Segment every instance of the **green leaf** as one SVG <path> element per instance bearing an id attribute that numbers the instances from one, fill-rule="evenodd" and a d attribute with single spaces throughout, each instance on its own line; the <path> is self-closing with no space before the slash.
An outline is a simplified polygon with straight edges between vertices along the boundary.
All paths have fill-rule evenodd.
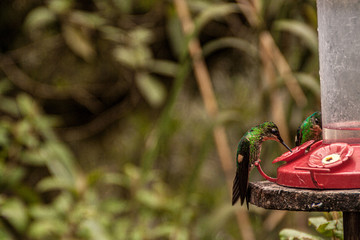
<path id="1" fill-rule="evenodd" d="M 72 7 L 74 5 L 74 1 L 72 0 L 49 0 L 48 3 L 48 7 L 54 12 L 58 14 L 64 14 L 68 12 Z"/>
<path id="2" fill-rule="evenodd" d="M 6 218 L 7 218 L 10 223 L 18 230 L 22 233 L 24 231 L 28 223 L 28 219 L 26 206 L 19 199 L 13 198 L 9 198 L 11 199 L 8 199 L 1 205 L 0 210 L 0 214 Z"/>
<path id="3" fill-rule="evenodd" d="M 97 221 L 94 219 L 89 219 L 82 222 L 82 226 L 83 230 L 87 232 L 91 240 L 106 240 L 110 239 L 107 232 L 105 230 L 101 223 Z"/>
<path id="4" fill-rule="evenodd" d="M 7 232 L 5 228 L 0 228 L 0 239 L 13 240 L 15 239 Z"/>
<path id="5" fill-rule="evenodd" d="M 136 192 L 136 196 L 137 200 L 146 206 L 150 208 L 159 209 L 164 207 L 165 205 L 165 198 L 159 194 L 156 193 L 156 192 L 149 190 L 142 189 Z"/>
<path id="6" fill-rule="evenodd" d="M 153 39 L 153 32 L 148 29 L 141 27 L 136 27 L 134 30 L 130 31 L 129 35 L 131 42 L 130 44 L 134 46 L 141 45 L 145 45 L 151 43 Z"/>
<path id="7" fill-rule="evenodd" d="M 108 212 L 112 214 L 120 214 L 125 212 L 129 210 L 129 205 L 127 201 L 124 201 L 120 199 L 106 199 L 108 200 L 104 200 L 101 204 L 101 208 L 104 212 Z"/>
<path id="8" fill-rule="evenodd" d="M 29 13 L 26 17 L 24 24 L 25 27 L 29 32 L 43 27 L 52 23 L 56 21 L 56 16 L 52 11 L 45 7 L 37 7 L 39 8 L 35 8 L 31 11 Z"/>
<path id="9" fill-rule="evenodd" d="M 151 75 L 149 74 L 143 73 L 139 73 L 137 76 L 136 81 L 137 87 L 138 85 L 139 90 L 147 101 L 148 101 L 150 105 L 154 107 L 158 107 L 162 105 L 164 103 L 166 95 L 166 90 L 164 85 L 157 79 Z"/>
<path id="10" fill-rule="evenodd" d="M 29 186 L 23 185 L 18 184 L 15 188 L 13 188 L 14 193 L 18 195 L 19 197 L 19 198 L 23 199 L 24 202 L 31 203 L 36 203 L 41 202 L 41 196 L 36 192 L 34 188 Z"/>
<path id="11" fill-rule="evenodd" d="M 210 20 L 213 20 L 230 14 L 231 13 L 238 12 L 239 8 L 237 4 L 231 3 L 227 3 L 223 4 L 212 4 L 207 7 L 203 10 L 201 12 L 196 18 L 195 21 L 195 26 L 197 34 Z"/>
<path id="12" fill-rule="evenodd" d="M 162 75 L 171 77 L 175 77 L 175 76 L 177 73 L 179 65 L 171 61 L 165 60 L 151 59 L 148 63 L 148 65 L 147 70 L 153 73 L 161 74 Z"/>
<path id="13" fill-rule="evenodd" d="M 102 178 L 101 181 L 105 183 L 106 184 L 112 184 L 122 186 L 126 188 L 127 187 L 129 187 L 129 183 L 128 178 L 127 178 L 120 174 L 116 173 L 105 173 Z"/>
<path id="14" fill-rule="evenodd" d="M 66 182 L 71 183 L 75 186 L 78 173 L 78 169 L 75 165 L 75 161 L 74 157 L 68 148 L 67 148 L 60 142 L 48 141 L 44 146 L 44 148 L 47 153 L 47 165 L 52 174 L 56 176 L 57 178 L 62 179 Z"/>
<path id="15" fill-rule="evenodd" d="M 124 40 L 126 39 L 126 45 L 116 47 L 113 51 L 113 55 L 117 61 L 123 64 L 135 69 L 140 67 L 144 67 L 148 66 L 149 60 L 153 59 L 152 58 L 152 53 L 148 45 L 152 41 L 153 37 L 152 32 L 148 29 L 140 27 L 137 27 L 124 36 L 127 36 Z"/>
<path id="16" fill-rule="evenodd" d="M 323 240 L 323 238 L 319 237 L 309 234 L 295 230 L 291 229 L 282 229 L 279 234 L 280 240 Z"/>
<path id="17" fill-rule="evenodd" d="M 37 188 L 41 191 L 62 190 L 74 190 L 74 186 L 73 182 L 65 178 L 50 177 L 42 179 L 37 185 Z"/>
<path id="18" fill-rule="evenodd" d="M 64 215 L 66 215 L 71 209 L 74 203 L 72 196 L 69 192 L 63 192 L 54 200 L 53 205 L 53 206 L 57 211 L 58 212 Z"/>
<path id="19" fill-rule="evenodd" d="M 100 15 L 83 11 L 72 11 L 70 16 L 69 17 L 72 21 L 73 22 L 79 25 L 81 25 L 85 27 L 95 29 L 99 28 L 106 23 L 106 20 L 100 16 Z"/>
<path id="20" fill-rule="evenodd" d="M 43 150 L 45 149 L 39 148 L 41 149 L 36 148 L 38 149 L 33 149 L 25 152 L 22 154 L 21 159 L 24 163 L 36 166 L 44 166 L 47 161 L 47 152 Z"/>
<path id="21" fill-rule="evenodd" d="M 334 224 L 330 224 L 331 221 L 329 221 L 324 217 L 311 217 L 313 218 L 309 218 L 309 224 L 315 226 L 317 232 L 318 232 L 325 236 L 329 237 L 333 236 L 333 234 L 332 230 L 334 230 L 335 226 Z"/>
<path id="22" fill-rule="evenodd" d="M 6 146 L 8 145 L 10 141 L 9 136 L 9 130 L 5 127 L 7 126 L 2 126 L 4 125 L 0 123 L 0 146 Z"/>
<path id="23" fill-rule="evenodd" d="M 245 40 L 239 38 L 231 37 L 224 37 L 208 42 L 203 48 L 203 52 L 204 56 L 206 56 L 217 50 L 225 48 L 234 48 L 246 53 L 251 57 L 255 58 L 258 54 L 258 52 L 257 47 L 253 44 Z"/>
<path id="24" fill-rule="evenodd" d="M 10 81 L 6 78 L 1 78 L 0 81 L 0 93 L 1 97 L 4 97 L 1 95 L 3 95 L 13 89 L 13 86 Z"/>
<path id="25" fill-rule="evenodd" d="M 42 135 L 42 136 L 48 140 L 56 140 L 57 138 L 52 128 L 58 124 L 60 119 L 56 117 L 51 116 L 43 115 L 38 114 L 33 120 L 33 124 L 37 132 Z"/>
<path id="26" fill-rule="evenodd" d="M 34 148 L 38 146 L 39 145 L 39 141 L 33 130 L 32 124 L 26 119 L 24 120 L 19 121 L 14 125 L 14 129 L 13 132 L 17 141 L 25 146 L 30 148 Z"/>
<path id="27" fill-rule="evenodd" d="M 279 20 L 274 23 L 274 26 L 275 30 L 282 31 L 287 31 L 299 37 L 304 40 L 304 41 L 308 46 L 314 53 L 318 53 L 318 40 L 316 31 L 304 23 L 299 21 L 293 20 Z"/>
<path id="28" fill-rule="evenodd" d="M 54 236 L 61 236 L 67 232 L 69 227 L 67 226 L 65 222 L 58 219 L 45 219 L 43 220 L 39 220 L 35 221 L 30 225 L 28 234 L 31 238 L 38 239 L 59 239 Z"/>
<path id="29" fill-rule="evenodd" d="M 140 169 L 137 167 L 131 164 L 126 164 L 124 167 L 124 171 L 125 175 L 131 179 L 131 181 L 138 181 L 140 179 L 141 175 Z"/>
<path id="30" fill-rule="evenodd" d="M 169 223 L 165 223 L 167 224 L 163 224 L 152 229 L 151 233 L 151 237 L 155 239 L 163 237 L 164 238 L 170 238 L 175 231 L 178 230 L 177 227 L 178 226 L 172 225 Z"/>
<path id="31" fill-rule="evenodd" d="M 120 46 L 114 49 L 113 54 L 116 60 L 123 64 L 127 66 L 135 69 L 141 67 L 146 67 L 150 59 L 152 59 L 152 54 L 149 48 L 144 45 L 139 45 L 137 46 Z"/>
<path id="32" fill-rule="evenodd" d="M 99 30 L 102 34 L 103 38 L 114 42 L 120 43 L 125 41 L 127 35 L 126 32 L 121 29 L 117 27 L 104 25 L 100 28 L 99 29 Z"/>
<path id="33" fill-rule="evenodd" d="M 186 41 L 186 39 L 182 31 L 181 23 L 176 12 L 171 9 L 172 10 L 169 14 L 167 21 L 166 29 L 167 31 L 167 35 L 170 41 L 170 46 L 172 50 L 175 54 L 178 60 L 182 56 L 187 48 Z"/>
<path id="34" fill-rule="evenodd" d="M 113 227 L 113 235 L 117 237 L 117 239 L 129 239 L 129 237 L 130 229 L 132 228 L 132 224 L 129 218 L 118 218 L 114 223 L 112 229 Z"/>
<path id="35" fill-rule="evenodd" d="M 42 205 L 35 205 L 29 208 L 29 213 L 32 218 L 39 220 L 55 219 L 59 217 L 58 212 L 52 206 Z"/>
<path id="36" fill-rule="evenodd" d="M 90 39 L 88 35 L 79 28 L 75 27 L 71 25 L 64 25 L 63 28 L 63 35 L 66 43 L 71 50 L 77 55 L 85 60 L 85 61 L 90 62 L 95 57 L 95 53 L 96 53 Z"/>
<path id="37" fill-rule="evenodd" d="M 132 0 L 114 0 L 112 1 L 117 8 L 123 13 L 129 14 L 131 12 L 132 8 L 132 7 L 135 3 L 132 2 Z"/>
<path id="38" fill-rule="evenodd" d="M 7 114 L 18 117 L 19 115 L 19 111 L 17 103 L 14 99 L 5 97 L 2 96 L 0 99 L 0 110 Z"/>
<path id="39" fill-rule="evenodd" d="M 39 112 L 38 108 L 35 102 L 29 95 L 25 94 L 19 94 L 16 99 L 17 101 L 18 107 L 22 115 L 32 117 L 38 114 Z"/>
<path id="40" fill-rule="evenodd" d="M 309 223 L 310 224 L 315 226 L 315 228 L 318 228 L 322 226 L 323 225 L 328 223 L 328 221 L 325 217 L 321 216 L 322 217 L 312 217 L 308 219 Z"/>
<path id="41" fill-rule="evenodd" d="M 1 182 L 5 183 L 7 185 L 12 186 L 16 186 L 21 182 L 25 175 L 25 169 L 21 167 L 11 166 L 3 166 L 1 163 L 0 170 L 0 174 L 1 172 L 0 178 Z"/>
<path id="42" fill-rule="evenodd" d="M 93 186 L 100 182 L 102 179 L 103 181 L 104 173 L 102 170 L 98 169 L 91 171 L 90 173 L 86 175 L 86 181 L 88 186 Z"/>

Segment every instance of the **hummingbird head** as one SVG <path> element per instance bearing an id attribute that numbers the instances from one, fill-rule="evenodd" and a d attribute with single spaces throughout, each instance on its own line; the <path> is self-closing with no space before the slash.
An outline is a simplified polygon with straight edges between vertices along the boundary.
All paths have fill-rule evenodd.
<path id="1" fill-rule="evenodd" d="M 285 146 L 289 151 L 292 151 L 284 142 L 282 138 L 281 137 L 279 130 L 276 124 L 272 122 L 265 122 L 259 127 L 261 127 L 263 132 L 262 135 L 262 141 L 271 140 L 277 141 L 278 142 Z"/>
<path id="2" fill-rule="evenodd" d="M 322 119 L 321 112 L 316 112 L 312 114 L 309 118 L 310 123 L 313 129 L 314 128 L 318 128 L 320 131 L 322 128 Z"/>
<path id="3" fill-rule="evenodd" d="M 306 141 L 313 140 L 317 141 L 322 139 L 322 117 L 321 112 L 314 112 L 314 113 L 306 118 L 299 127 L 297 131 L 297 134 L 295 140 L 295 145 L 298 146 L 306 142 Z"/>

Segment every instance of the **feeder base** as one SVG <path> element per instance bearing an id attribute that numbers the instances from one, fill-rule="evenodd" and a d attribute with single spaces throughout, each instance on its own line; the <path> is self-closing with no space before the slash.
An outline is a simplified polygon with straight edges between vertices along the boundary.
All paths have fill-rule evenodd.
<path id="1" fill-rule="evenodd" d="M 249 182 L 249 197 L 250 203 L 262 208 L 269 209 L 299 211 L 320 211 L 327 212 L 332 211 L 355 212 L 360 212 L 360 189 L 338 190 L 322 190 L 302 189 L 286 187 L 267 181 L 262 181 L 258 182 Z"/>
<path id="2" fill-rule="evenodd" d="M 283 186 L 311 189 L 356 189 L 360 188 L 360 144 L 350 144 L 348 145 L 351 150 L 351 157 L 348 157 L 346 161 L 342 162 L 334 167 L 313 167 L 308 163 L 311 162 L 310 156 L 319 149 L 323 149 L 330 145 L 328 144 L 322 144 L 312 150 L 300 158 L 288 162 L 277 169 L 277 176 L 276 183 Z M 343 142 L 338 144 L 344 144 Z"/>
<path id="3" fill-rule="evenodd" d="M 337 211 L 343 211 L 344 240 L 360 240 L 360 228 L 358 227 L 360 223 L 360 189 L 344 190 L 321 190 L 301 189 L 285 187 L 269 181 L 263 181 L 259 182 L 253 182 L 249 183 L 249 190 L 248 194 L 250 203 L 262 208 L 279 210 L 302 211 L 320 211 L 324 212 Z"/>

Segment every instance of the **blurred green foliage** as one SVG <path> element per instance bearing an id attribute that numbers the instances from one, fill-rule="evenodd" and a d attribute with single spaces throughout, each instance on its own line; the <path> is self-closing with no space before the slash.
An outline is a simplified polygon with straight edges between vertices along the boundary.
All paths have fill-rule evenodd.
<path id="1" fill-rule="evenodd" d="M 1 147 L 0 184 L 2 191 L 0 198 L 1 235 L 3 239 L 156 239 L 173 236 L 180 239 L 186 239 L 190 236 L 187 227 L 195 215 L 198 198 L 195 194 L 187 194 L 185 200 L 180 196 L 175 197 L 169 186 L 162 181 L 156 171 L 151 172 L 143 180 L 141 169 L 130 163 L 124 165 L 122 173 L 96 169 L 86 174 L 80 169 L 75 158 L 69 148 L 57 138 L 53 130 L 54 119 L 44 115 L 31 97 L 25 94 L 19 94 L 15 99 L 2 96 L 7 104 L 0 102 L 1 106 L 10 105 L 16 106 L 17 110 L 9 110 L 9 115 L 16 114 L 17 120 L 5 117 L 0 121 L 1 129 Z M 1 90 L 6 88 L 7 81 L 2 81 Z M 119 194 L 108 193 L 112 189 Z"/>
<path id="2" fill-rule="evenodd" d="M 314 0 L 286 0 L 258 1 L 261 23 L 256 28 L 247 21 L 248 14 L 238 7 L 244 1 L 206 0 L 188 1 L 196 29 L 191 37 L 183 34 L 177 11 L 172 1 L 160 0 L 28 0 L 5 0 L 0 3 L 0 157 L 0 239 L 240 239 L 240 234 L 233 212 L 229 196 L 212 139 L 211 130 L 215 124 L 225 125 L 234 151 L 242 134 L 250 127 L 266 120 L 274 120 L 270 98 L 275 88 L 286 118 L 286 126 L 289 130 L 288 139 L 293 139 L 297 128 L 305 116 L 319 108 L 320 100 L 316 30 L 316 9 Z M 297 105 L 286 86 L 285 80 L 277 73 L 274 87 L 264 80 L 259 37 L 263 30 L 270 32 L 307 99 L 307 105 Z M 195 83 L 187 46 L 188 41 L 194 37 L 199 38 L 212 80 L 220 110 L 218 118 L 211 121 L 205 111 Z M 252 206 L 250 213 L 253 229 L 264 228 L 256 233 L 257 239 L 277 239 L 279 230 L 285 227 L 307 226 L 290 213 L 272 229 L 263 225 L 270 213 Z M 269 143 L 264 146 L 262 159 L 276 157 L 282 149 Z M 263 165 L 268 172 L 275 172 L 269 161 Z M 261 179 L 258 174 L 252 173 L 252 180 Z"/>
<path id="3" fill-rule="evenodd" d="M 311 240 L 332 239 L 337 239 L 342 240 L 344 239 L 343 224 L 342 213 L 341 212 L 332 214 L 340 214 L 335 218 L 331 218 L 331 214 L 327 213 L 328 218 L 323 216 L 317 217 L 313 217 L 309 218 L 309 225 L 315 226 L 316 231 L 321 234 L 322 237 L 320 237 L 295 230 L 291 229 L 284 229 L 280 231 L 279 235 L 280 239 L 307 239 Z"/>

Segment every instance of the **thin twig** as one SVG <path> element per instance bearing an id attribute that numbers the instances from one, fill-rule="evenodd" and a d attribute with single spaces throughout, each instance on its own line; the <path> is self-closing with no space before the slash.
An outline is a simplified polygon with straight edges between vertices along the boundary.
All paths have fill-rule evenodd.
<path id="1" fill-rule="evenodd" d="M 251 0 L 253 1 L 245 0 L 238 0 L 237 2 L 240 9 L 245 16 L 250 25 L 255 28 L 259 27 L 262 22 L 258 13 L 259 7 L 259 2 L 257 1 Z"/>
<path id="2" fill-rule="evenodd" d="M 188 49 L 193 62 L 194 71 L 196 78 L 205 107 L 208 114 L 213 120 L 218 116 L 218 107 L 208 69 L 203 58 L 202 51 L 199 41 L 195 36 L 189 40 Z M 217 150 L 222 168 L 225 174 L 228 188 L 231 193 L 232 185 L 232 171 L 234 168 L 234 164 L 232 161 L 231 152 L 225 130 L 224 126 L 218 125 L 213 128 L 213 134 Z M 194 25 L 186 0 L 175 0 L 175 6 L 181 22 L 184 33 L 189 36 L 193 35 Z M 247 212 L 242 209 L 242 210 L 236 212 L 237 221 L 243 238 L 248 240 L 255 239 L 254 236 Z"/>
<path id="3" fill-rule="evenodd" d="M 268 86 L 270 94 L 269 94 L 271 110 L 271 114 L 274 121 L 278 126 L 280 130 L 283 139 L 287 144 L 289 141 L 289 131 L 288 127 L 286 123 L 285 113 L 282 95 L 281 94 L 280 89 L 276 88 L 276 70 L 274 66 L 269 58 L 268 54 L 265 54 L 264 47 L 261 43 L 259 47 L 259 52 L 262 63 L 263 69 L 262 74 L 262 78 Z"/>
<path id="4" fill-rule="evenodd" d="M 98 112 L 102 107 L 102 103 L 89 93 L 86 89 L 77 87 L 73 87 L 68 90 L 60 90 L 48 84 L 45 84 L 34 80 L 29 76 L 19 67 L 16 64 L 12 58 L 8 56 L 0 54 L 0 69 L 4 72 L 8 79 L 12 82 L 18 87 L 34 96 L 45 99 L 57 99 L 55 100 L 73 99 L 85 107 L 92 112 Z"/>
<path id="5" fill-rule="evenodd" d="M 259 35 L 260 44 L 263 48 L 264 52 L 268 55 L 268 57 L 275 66 L 279 74 L 283 79 L 291 95 L 299 107 L 304 107 L 307 103 L 307 99 L 298 82 L 294 76 L 293 77 L 292 71 L 288 63 L 283 55 L 275 43 L 273 38 L 269 32 L 264 31 Z"/>
<path id="6" fill-rule="evenodd" d="M 67 141 L 77 141 L 88 138 L 97 134 L 105 129 L 110 125 L 114 123 L 125 116 L 132 108 L 129 108 L 129 100 L 126 100 L 106 110 L 102 113 L 98 114 L 97 117 L 92 120 L 88 123 L 80 126 L 65 128 L 60 128 L 59 131 L 62 137 Z M 140 100 L 137 96 L 137 100 L 133 100 L 134 104 Z"/>
<path id="7" fill-rule="evenodd" d="M 275 43 L 274 39 L 268 31 L 265 30 L 260 33 L 259 38 L 260 45 L 263 45 L 264 49 L 263 49 L 268 56 L 271 61 L 275 66 L 279 74 L 284 80 L 285 84 L 296 103 L 300 107 L 304 107 L 307 103 L 307 99 L 298 82 L 292 73 L 290 66 L 285 58 Z M 261 16 L 259 15 L 260 9 L 258 0 L 237 0 L 238 5 L 241 10 L 249 23 L 253 28 L 258 29 L 263 25 Z"/>

